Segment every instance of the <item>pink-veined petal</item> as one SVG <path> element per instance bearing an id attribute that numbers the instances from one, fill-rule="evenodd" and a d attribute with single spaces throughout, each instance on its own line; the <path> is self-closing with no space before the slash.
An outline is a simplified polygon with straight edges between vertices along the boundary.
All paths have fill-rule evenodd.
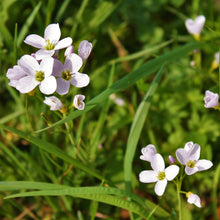
<path id="1" fill-rule="evenodd" d="M 61 72 L 64 70 L 64 66 L 62 62 L 61 63 L 58 59 L 54 59 L 53 70 L 53 75 L 59 77 L 61 76 Z"/>
<path id="2" fill-rule="evenodd" d="M 39 82 L 36 81 L 33 76 L 26 76 L 24 77 L 19 80 L 18 80 L 17 84 L 16 89 L 20 91 L 18 92 L 24 93 L 28 93 L 32 91 L 38 84 L 39 86 Z"/>
<path id="3" fill-rule="evenodd" d="M 198 160 L 200 156 L 200 146 L 198 144 L 194 144 L 192 148 L 188 151 L 188 160 Z"/>
<path id="4" fill-rule="evenodd" d="M 158 181 L 155 185 L 155 189 L 154 187 L 155 192 L 158 196 L 162 196 L 166 188 L 167 184 L 167 180 L 165 179 L 160 181 Z"/>
<path id="5" fill-rule="evenodd" d="M 194 145 L 192 141 L 188 142 L 187 142 L 184 147 L 184 149 L 188 152 L 193 146 Z"/>
<path id="6" fill-rule="evenodd" d="M 198 171 L 201 171 L 206 170 L 212 167 L 213 165 L 213 163 L 212 162 L 208 160 L 202 159 L 203 160 L 198 160 L 195 165 L 197 168 L 198 166 Z"/>
<path id="7" fill-rule="evenodd" d="M 74 46 L 71 45 L 67 47 L 64 54 L 65 56 L 69 56 L 70 54 L 74 53 Z"/>
<path id="8" fill-rule="evenodd" d="M 164 171 L 165 167 L 165 165 L 163 157 L 159 154 L 158 153 L 152 156 L 151 165 L 152 169 L 156 171 Z"/>
<path id="9" fill-rule="evenodd" d="M 146 171 L 142 171 L 139 175 L 139 181 L 145 183 L 150 183 L 155 182 L 159 179 L 157 177 L 158 173 L 156 171 L 148 170 L 144 170 Z"/>
<path id="10" fill-rule="evenodd" d="M 155 146 L 151 144 L 150 144 L 145 147 L 141 149 L 141 153 L 144 154 L 140 156 L 140 159 L 143 160 L 151 162 L 152 156 L 156 154 L 157 153 L 156 150 Z"/>
<path id="11" fill-rule="evenodd" d="M 36 71 L 39 71 L 40 70 L 40 66 L 36 59 L 33 57 L 29 55 L 25 55 L 23 56 L 18 60 L 18 64 L 24 71 L 25 72 L 30 75 L 34 76 Z"/>
<path id="12" fill-rule="evenodd" d="M 61 33 L 60 29 L 59 24 L 51 24 L 47 26 L 44 33 L 44 39 L 46 40 L 50 40 L 51 43 L 55 43 L 55 44 L 59 41 L 61 34 Z"/>
<path id="13" fill-rule="evenodd" d="M 74 53 L 71 54 L 65 59 L 64 68 L 69 70 L 69 71 L 73 73 L 77 73 L 78 71 L 82 66 L 83 62 L 81 58 L 81 57 Z"/>
<path id="14" fill-rule="evenodd" d="M 25 39 L 24 42 L 27 44 L 37 48 L 43 48 L 45 43 L 44 37 L 43 39 L 41 36 L 34 34 L 30 34 L 32 35 L 28 35 Z"/>
<path id="15" fill-rule="evenodd" d="M 44 94 L 49 95 L 55 92 L 57 88 L 57 82 L 54 76 L 50 76 L 46 78 L 40 83 L 39 87 L 40 91 Z"/>
<path id="16" fill-rule="evenodd" d="M 60 95 L 64 95 L 68 93 L 70 85 L 70 82 L 68 81 L 66 81 L 61 78 L 57 78 L 57 88 L 56 92 Z"/>
<path id="17" fill-rule="evenodd" d="M 181 164 L 186 165 L 187 159 L 187 151 L 185 149 L 181 148 L 180 148 L 176 150 L 176 155 L 177 159 Z"/>
<path id="18" fill-rule="evenodd" d="M 75 75 L 74 73 L 71 80 L 71 84 L 78 88 L 81 88 L 87 86 L 89 84 L 90 80 L 89 76 L 86 74 L 79 73 L 75 73 Z"/>
<path id="19" fill-rule="evenodd" d="M 165 169 L 166 179 L 169 181 L 173 180 L 177 175 L 179 172 L 179 167 L 176 165 L 171 165 L 169 166 Z"/>
<path id="20" fill-rule="evenodd" d="M 44 73 L 45 77 L 47 77 L 51 75 L 52 73 L 54 61 L 55 60 L 51 57 L 47 57 L 43 59 L 40 64 L 40 68 Z"/>
<path id="21" fill-rule="evenodd" d="M 54 49 L 57 50 L 58 50 L 69 47 L 72 43 L 72 38 L 71 37 L 67 37 L 59 41 L 56 45 Z"/>
<path id="22" fill-rule="evenodd" d="M 37 59 L 38 60 L 42 60 L 44 58 L 53 56 L 55 52 L 55 50 L 49 50 L 41 49 L 39 50 L 35 53 L 36 60 Z"/>
<path id="23" fill-rule="evenodd" d="M 20 66 L 16 65 L 12 68 L 10 68 L 7 70 L 6 77 L 11 80 L 18 80 L 23 77 L 27 75 L 26 74 L 22 68 Z"/>
<path id="24" fill-rule="evenodd" d="M 197 207 L 201 208 L 201 201 L 198 195 L 191 193 L 190 192 L 189 198 L 188 196 L 187 202 L 191 204 L 195 204 Z"/>
<path id="25" fill-rule="evenodd" d="M 196 167 L 191 168 L 187 166 L 185 168 L 185 172 L 187 175 L 191 175 L 199 171 L 198 168 L 199 167 L 194 166 Z"/>

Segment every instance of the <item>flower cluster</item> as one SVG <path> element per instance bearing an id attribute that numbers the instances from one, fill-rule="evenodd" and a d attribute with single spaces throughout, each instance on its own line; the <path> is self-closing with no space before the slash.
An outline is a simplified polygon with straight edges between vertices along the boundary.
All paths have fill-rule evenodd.
<path id="1" fill-rule="evenodd" d="M 64 95 L 68 93 L 71 85 L 72 85 L 78 88 L 86 87 L 91 80 L 87 74 L 79 72 L 84 62 L 88 57 L 92 49 L 92 44 L 84 39 L 80 44 L 78 50 L 78 54 L 74 53 L 74 47 L 71 45 L 73 40 L 69 37 L 60 40 L 61 34 L 59 24 L 49 24 L 44 31 L 44 37 L 34 34 L 28 35 L 23 42 L 39 49 L 36 53 L 29 55 L 25 55 L 21 57 L 13 68 L 9 68 L 6 74 L 7 78 L 10 80 L 9 85 L 16 88 L 21 93 L 29 93 L 35 90 L 38 85 L 40 92 L 46 95 L 50 95 L 55 92 L 60 95 Z M 65 107 L 59 99 L 54 96 L 44 98 L 44 103 L 50 106 L 52 110 L 57 110 L 64 111 Z M 80 110 L 84 109 L 83 95 L 76 95 L 73 100 L 75 107 Z M 66 48 L 64 55 L 65 55 L 64 65 L 58 58 L 59 50 Z"/>
<path id="2" fill-rule="evenodd" d="M 176 162 L 175 158 L 170 155 L 168 159 L 171 165 L 166 168 L 165 167 L 164 159 L 162 157 L 156 150 L 155 145 L 150 144 L 141 150 L 142 154 L 139 159 L 150 162 L 151 166 L 153 170 L 146 170 L 142 171 L 139 175 L 139 181 L 145 183 L 149 183 L 156 182 L 155 188 L 155 192 L 158 196 L 162 196 L 165 190 L 168 181 L 174 180 L 176 177 L 177 179 L 175 182 L 177 184 L 178 181 L 182 181 L 183 175 L 178 179 L 177 177 L 179 173 L 180 168 L 175 164 Z M 176 150 L 176 157 L 181 166 L 185 166 L 185 172 L 187 175 L 191 175 L 199 171 L 207 170 L 213 166 L 212 162 L 208 160 L 203 159 L 199 161 L 200 153 L 200 146 L 191 142 L 187 142 L 184 147 L 185 148 L 180 148 Z M 193 204 L 201 208 L 200 198 L 195 194 L 189 192 L 185 193 L 187 198 L 188 203 Z"/>

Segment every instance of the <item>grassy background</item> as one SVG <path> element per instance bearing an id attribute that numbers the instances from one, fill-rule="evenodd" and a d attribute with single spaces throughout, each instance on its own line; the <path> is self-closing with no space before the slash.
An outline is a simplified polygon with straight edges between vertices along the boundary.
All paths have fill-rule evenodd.
<path id="1" fill-rule="evenodd" d="M 129 0 L 119 1 L 96 0 L 71 1 L 1 0 L 0 5 L 0 88 L 1 104 L 0 113 L 1 117 L 0 168 L 0 219 L 7 219 L 103 219 L 143 219 L 137 215 L 147 217 L 155 206 L 150 201 L 160 205 L 161 209 L 153 214 L 149 219 L 177 219 L 177 202 L 174 184 L 169 184 L 163 197 L 159 198 L 154 195 L 153 184 L 138 183 L 138 174 L 149 167 L 148 163 L 140 160 L 141 148 L 152 142 L 168 164 L 168 155 L 174 155 L 177 148 L 183 147 L 188 140 L 201 144 L 201 158 L 212 160 L 214 165 L 211 170 L 188 177 L 184 180 L 183 190 L 194 192 L 201 197 L 204 208 L 200 209 L 186 203 L 186 199 L 183 197 L 184 214 L 183 219 L 218 219 L 219 204 L 220 142 L 219 111 L 205 108 L 203 101 L 205 90 L 218 91 L 218 70 L 210 71 L 211 64 L 220 45 L 220 5 L 218 1 L 152 0 L 141 0 L 137 2 Z M 86 39 L 94 44 L 93 50 L 82 71 L 90 76 L 91 82 L 88 87 L 81 89 L 73 89 L 62 100 L 70 106 L 74 95 L 78 92 L 85 95 L 87 106 L 84 112 L 69 110 L 66 122 L 45 130 L 49 124 L 57 123 L 61 118 L 42 103 L 43 95 L 38 94 L 38 98 L 20 94 L 13 88 L 8 86 L 7 69 L 12 67 L 22 55 L 37 51 L 22 42 L 26 36 L 33 33 L 43 36 L 44 28 L 51 23 L 60 23 L 62 38 L 72 36 L 76 53 L 80 41 Z M 207 20 L 201 36 L 202 45 L 195 43 L 193 37 L 185 30 L 184 20 L 189 17 L 193 18 L 201 14 L 205 15 Z M 21 197 L 4 200 L 5 196 L 12 194 L 11 190 L 24 193 L 26 189 L 38 189 L 37 196 Z M 124 106 L 118 105 L 108 96 L 113 93 L 124 100 Z M 101 187 L 107 185 L 112 187 L 104 194 Z M 146 203 L 147 210 L 140 207 L 142 197 Z M 190 66 L 191 60 L 196 61 L 196 66 Z M 195 48 L 200 48 L 199 52 L 191 53 Z M 38 186 L 38 182 L 51 184 Z M 10 181 L 32 181 L 19 183 Z M 61 188 L 63 186 L 73 187 L 71 189 Z M 137 199 L 131 191 L 140 196 Z M 41 116 L 42 111 L 48 121 Z M 98 187 L 93 189 L 80 187 Z M 124 197 L 131 198 L 125 201 Z"/>

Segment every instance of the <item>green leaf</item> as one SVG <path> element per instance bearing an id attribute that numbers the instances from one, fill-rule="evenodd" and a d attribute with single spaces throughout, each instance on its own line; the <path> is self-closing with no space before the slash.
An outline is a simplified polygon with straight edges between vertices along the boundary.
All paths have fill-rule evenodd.
<path id="1" fill-rule="evenodd" d="M 84 113 L 90 110 L 96 106 L 97 105 L 103 102 L 107 97 L 113 93 L 115 93 L 123 90 L 137 82 L 140 79 L 144 77 L 149 77 L 165 63 L 170 62 L 181 59 L 183 56 L 196 49 L 201 48 L 202 44 L 198 42 L 192 42 L 180 48 L 178 48 L 172 51 L 154 59 L 146 63 L 139 68 L 133 71 L 121 79 L 116 82 L 111 86 L 95 97 L 87 103 L 84 110 L 82 111 L 77 110 L 72 113 L 65 118 L 55 123 L 50 126 L 40 130 L 36 131 L 37 132 L 41 132 L 53 127 L 60 125 L 66 122 L 74 119 L 80 116 Z"/>

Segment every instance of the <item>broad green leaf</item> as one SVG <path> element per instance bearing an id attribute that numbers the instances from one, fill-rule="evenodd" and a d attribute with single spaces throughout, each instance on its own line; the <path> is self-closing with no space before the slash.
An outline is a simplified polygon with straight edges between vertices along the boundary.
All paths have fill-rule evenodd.
<path id="1" fill-rule="evenodd" d="M 139 68 L 133 71 L 121 79 L 114 83 L 113 84 L 110 88 L 108 88 L 88 102 L 86 105 L 84 110 L 82 111 L 77 110 L 72 113 L 65 118 L 55 123 L 50 126 L 40 130 L 36 131 L 37 132 L 41 132 L 48 129 L 62 124 L 70 120 L 72 120 L 80 116 L 84 113 L 90 110 L 96 106 L 97 105 L 103 102 L 107 97 L 113 93 L 115 93 L 123 90 L 137 82 L 140 79 L 144 77 L 149 77 L 165 63 L 173 62 L 174 60 L 178 60 L 182 58 L 183 56 L 196 49 L 201 48 L 202 44 L 198 42 L 192 42 L 182 47 L 176 49 L 172 51 L 154 59 L 146 63 Z"/>
<path id="2" fill-rule="evenodd" d="M 126 148 L 126 150 L 124 162 L 124 175 L 126 186 L 127 193 L 132 191 L 131 183 L 132 173 L 132 164 L 136 150 L 137 144 L 144 124 L 146 119 L 151 102 L 152 97 L 156 90 L 158 86 L 161 77 L 163 73 L 163 65 L 155 77 L 153 81 L 144 98 L 140 104 L 137 110 L 130 130 Z"/>

